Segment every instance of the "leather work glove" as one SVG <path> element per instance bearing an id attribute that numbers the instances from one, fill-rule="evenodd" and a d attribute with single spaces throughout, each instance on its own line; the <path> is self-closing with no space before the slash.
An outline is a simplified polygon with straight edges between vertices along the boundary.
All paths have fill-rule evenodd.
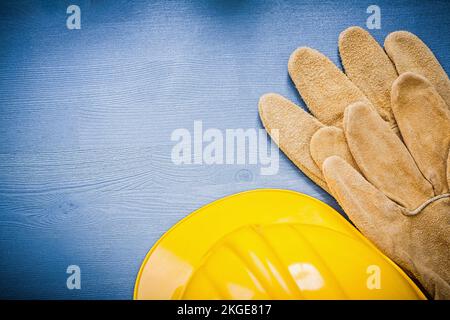
<path id="1" fill-rule="evenodd" d="M 262 122 L 270 135 L 272 129 L 278 129 L 279 138 L 273 137 L 280 148 L 300 170 L 325 190 L 329 191 L 321 171 L 320 165 L 326 155 L 333 153 L 339 155 L 349 163 L 355 165 L 347 146 L 342 129 L 342 121 L 345 108 L 356 101 L 370 103 L 394 131 L 398 133 L 397 124 L 392 112 L 390 97 L 391 88 L 398 75 L 407 71 L 418 73 L 428 78 L 446 102 L 450 105 L 450 81 L 434 55 L 420 39 L 411 33 L 400 31 L 390 34 L 385 41 L 385 51 L 366 31 L 358 27 L 350 27 L 341 33 L 339 40 L 339 51 L 346 75 L 321 53 L 311 48 L 302 47 L 293 52 L 289 60 L 288 69 L 291 77 L 311 113 L 307 112 L 278 94 L 270 93 L 261 97 L 259 103 L 259 111 Z M 314 148 L 321 144 L 326 145 L 333 150 L 324 150 L 324 147 Z M 320 160 L 318 165 L 313 159 L 312 154 Z M 333 141 L 334 143 L 319 143 L 322 141 Z M 313 138 L 317 143 L 310 145 Z"/>
<path id="2" fill-rule="evenodd" d="M 450 110 L 445 102 L 428 80 L 421 76 L 408 72 L 403 74 L 394 82 L 392 92 L 392 109 L 404 142 L 396 135 L 369 104 L 362 102 L 357 102 L 346 108 L 344 115 L 344 133 L 351 153 L 359 169 L 359 172 L 339 156 L 330 154 L 323 163 L 323 173 L 327 184 L 333 195 L 356 226 L 386 254 L 408 273 L 420 282 L 430 296 L 436 299 L 450 299 L 450 128 Z"/>
<path id="3" fill-rule="evenodd" d="M 312 114 L 306 112 L 288 100 L 276 94 L 267 94 L 260 99 L 259 108 L 262 121 L 267 130 L 279 129 L 278 145 L 301 170 L 324 189 L 331 192 L 358 228 L 390 257 L 420 282 L 433 298 L 450 298 L 449 287 L 449 225 L 448 172 L 450 165 L 447 159 L 449 147 L 448 107 L 450 100 L 450 80 L 432 53 L 420 39 L 410 33 L 402 31 L 392 33 L 386 38 L 385 47 L 387 54 L 367 32 L 355 26 L 343 31 L 339 39 L 339 49 L 346 76 L 321 53 L 309 48 L 299 48 L 291 56 L 289 63 L 289 73 Z M 424 105 L 432 105 L 429 110 L 418 112 L 419 105 L 405 103 L 422 101 Z M 408 72 L 397 80 L 398 74 L 412 71 L 429 79 Z"/>

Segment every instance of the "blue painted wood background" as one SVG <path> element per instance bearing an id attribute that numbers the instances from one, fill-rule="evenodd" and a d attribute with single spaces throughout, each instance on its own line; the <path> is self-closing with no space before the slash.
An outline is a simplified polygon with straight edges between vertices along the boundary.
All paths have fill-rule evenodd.
<path id="1" fill-rule="evenodd" d="M 262 177 L 256 165 L 175 166 L 171 161 L 171 132 L 178 128 L 192 129 L 194 120 L 203 120 L 205 128 L 262 128 L 256 111 L 259 95 L 271 91 L 281 93 L 299 104 L 303 104 L 289 78 L 286 66 L 289 55 L 298 46 L 313 46 L 338 63 L 337 40 L 340 31 L 351 25 L 364 26 L 368 15 L 365 10 L 373 1 L 218 1 L 1 1 L 0 10 L 0 298 L 114 298 L 131 299 L 136 275 L 143 258 L 155 241 L 175 223 L 192 211 L 220 197 L 248 189 L 272 187 L 297 190 L 323 200 L 337 208 L 336 203 L 302 174 L 283 156 L 280 160 L 279 175 Z M 382 28 L 372 33 L 381 42 L 390 31 L 405 29 L 418 34 L 433 50 L 445 68 L 450 71 L 450 22 L 448 1 L 394 1 L 376 0 L 382 11 Z M 66 285 L 66 267 L 72 264 L 80 265 L 82 275 L 81 290 L 67 290 Z M 66 25 L 66 8 L 73 3 L 81 7 L 82 30 L 67 30 Z"/>

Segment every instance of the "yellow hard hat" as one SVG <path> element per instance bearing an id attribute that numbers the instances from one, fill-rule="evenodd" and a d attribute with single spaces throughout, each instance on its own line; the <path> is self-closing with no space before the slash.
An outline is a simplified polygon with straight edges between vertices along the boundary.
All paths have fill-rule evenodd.
<path id="1" fill-rule="evenodd" d="M 171 228 L 154 246 L 147 255 L 137 276 L 134 299 L 426 299 L 423 294 L 398 266 L 385 256 L 338 213 L 323 202 L 303 194 L 286 190 L 260 189 L 232 195 L 214 202 L 196 211 Z"/>

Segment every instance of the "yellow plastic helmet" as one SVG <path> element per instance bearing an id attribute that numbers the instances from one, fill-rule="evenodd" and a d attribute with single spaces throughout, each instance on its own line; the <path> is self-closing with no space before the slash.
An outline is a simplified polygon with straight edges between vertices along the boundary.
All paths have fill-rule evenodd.
<path id="1" fill-rule="evenodd" d="M 138 274 L 134 295 L 134 299 L 425 299 L 424 295 L 402 270 L 376 248 L 336 211 L 322 202 L 306 195 L 286 190 L 260 189 L 232 195 L 214 202 L 196 211 L 171 228 L 154 246 L 147 255 Z"/>

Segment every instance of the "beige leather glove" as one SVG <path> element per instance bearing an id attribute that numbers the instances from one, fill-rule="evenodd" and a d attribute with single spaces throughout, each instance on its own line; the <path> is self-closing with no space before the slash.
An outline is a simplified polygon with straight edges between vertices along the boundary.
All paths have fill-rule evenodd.
<path id="1" fill-rule="evenodd" d="M 393 112 L 390 98 L 392 85 L 400 72 L 413 71 L 430 79 L 431 84 L 419 77 L 414 76 L 436 92 L 428 97 L 440 96 L 449 106 L 450 98 L 450 80 L 430 50 L 416 36 L 404 31 L 392 33 L 386 38 L 385 47 L 389 57 L 370 35 L 361 28 L 353 27 L 344 31 L 339 38 L 339 50 L 347 75 L 344 74 L 319 52 L 309 48 L 298 48 L 289 59 L 289 72 L 312 114 L 311 115 L 279 95 L 269 94 L 262 97 L 259 106 L 261 119 L 269 134 L 271 129 L 279 129 L 279 146 L 300 169 L 319 185 L 328 190 L 328 183 L 334 195 L 361 231 L 373 241 L 389 256 L 422 283 L 431 296 L 438 298 L 448 298 L 449 237 L 448 199 L 441 196 L 449 192 L 445 172 L 450 166 L 447 159 L 449 130 L 445 126 L 446 121 L 435 119 L 433 113 L 424 115 L 429 122 L 421 122 L 416 118 L 404 121 L 401 138 L 397 138 L 399 117 L 410 113 Z M 359 120 L 360 130 L 359 149 L 366 152 L 356 152 L 347 145 L 347 133 L 342 131 L 344 112 L 349 105 L 366 110 L 370 117 L 378 119 L 378 124 L 369 128 L 367 116 Z M 427 144 L 442 151 L 438 157 L 425 148 L 421 154 L 416 152 L 414 160 L 392 164 L 389 158 L 397 154 L 402 137 L 407 145 L 413 141 Z M 372 188 L 368 188 L 359 172 L 366 174 L 367 162 L 379 168 L 365 177 L 373 184 Z M 382 124 L 384 129 L 388 128 L 389 138 L 373 136 L 380 133 L 376 128 Z M 373 144 L 363 144 L 369 137 L 376 138 L 385 148 L 378 148 Z M 439 127 L 439 136 L 430 133 L 421 124 Z M 405 138 L 408 132 L 425 136 L 428 140 Z M 356 158 L 359 153 L 370 155 L 372 162 Z M 349 186 L 352 179 L 357 181 L 355 195 Z M 398 212 L 421 213 L 407 218 Z M 345 118 L 357 122 L 357 117 L 346 114 Z M 400 100 L 397 88 L 393 95 L 393 100 Z M 380 171 L 391 173 L 388 180 L 385 175 L 378 175 Z M 400 86 L 400 79 L 395 87 L 421 87 L 412 85 Z M 322 163 L 331 156 L 324 165 L 325 179 L 322 173 Z M 434 121 L 441 121 L 442 125 L 430 124 Z M 365 192 L 370 194 L 357 201 Z M 409 97 L 415 96 L 410 93 L 400 96 Z M 393 139 L 398 146 L 390 146 Z M 398 106 L 407 104 L 397 102 Z"/>
<path id="2" fill-rule="evenodd" d="M 392 92 L 392 109 L 404 142 L 395 134 L 368 103 L 354 103 L 345 110 L 343 126 L 347 143 L 361 174 L 340 157 L 332 154 L 323 162 L 323 171 L 325 179 L 332 193 L 355 225 L 387 255 L 421 283 L 431 297 L 438 299 L 450 299 L 450 109 L 428 80 L 413 73 L 403 73 L 394 84 Z"/>
<path id="3" fill-rule="evenodd" d="M 299 48 L 290 57 L 288 67 L 289 73 L 312 115 L 281 96 L 273 93 L 264 95 L 259 101 L 259 112 L 263 124 L 270 134 L 272 129 L 278 129 L 279 137 L 276 141 L 282 151 L 309 177 L 324 189 L 329 191 L 319 166 L 325 155 L 332 153 L 337 154 L 351 164 L 355 165 L 346 145 L 344 135 L 341 129 L 344 110 L 347 106 L 356 101 L 361 101 L 372 104 L 377 111 L 393 130 L 397 132 L 397 126 L 391 110 L 390 95 L 391 88 L 399 73 L 410 71 L 423 75 L 430 80 L 444 99 L 450 103 L 450 82 L 446 74 L 432 53 L 424 43 L 413 34 L 402 31 L 392 33 L 386 38 L 385 47 L 388 55 L 366 31 L 358 27 L 351 27 L 340 34 L 339 41 L 339 51 L 346 73 L 342 73 L 330 60 L 316 50 L 309 48 Z M 319 141 L 334 141 L 334 144 L 326 144 L 332 151 L 314 147 L 323 144 Z M 314 154 L 316 159 L 321 159 L 317 165 L 310 154 Z M 313 136 L 317 143 L 313 144 L 310 151 L 310 143 Z"/>

